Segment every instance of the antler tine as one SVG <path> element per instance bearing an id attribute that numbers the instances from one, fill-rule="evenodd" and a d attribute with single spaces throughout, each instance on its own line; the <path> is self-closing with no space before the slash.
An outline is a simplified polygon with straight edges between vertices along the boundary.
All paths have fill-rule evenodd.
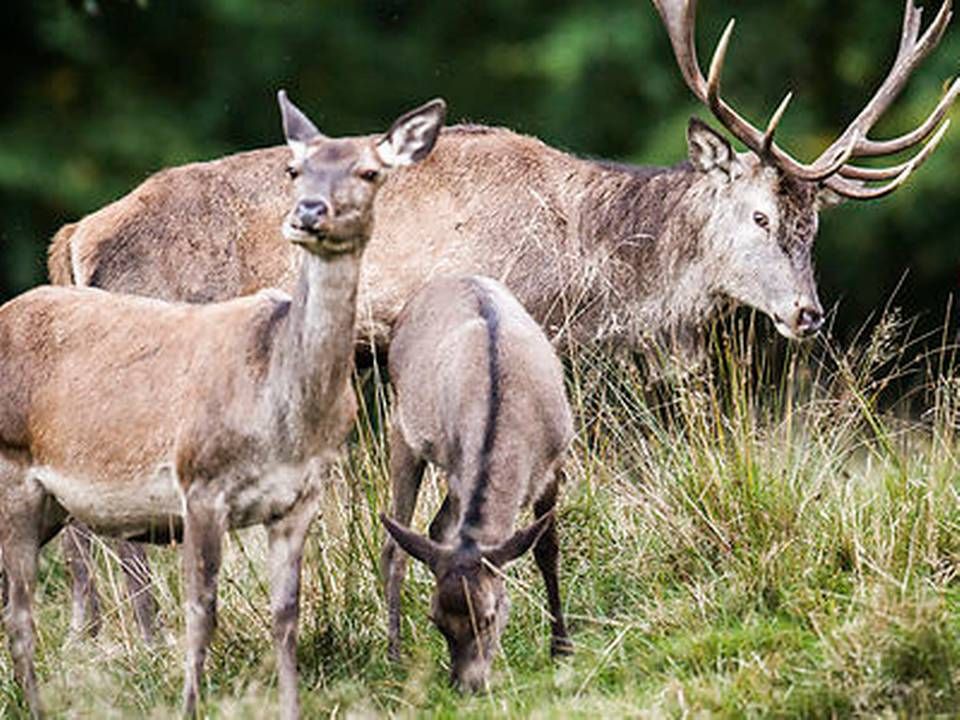
<path id="1" fill-rule="evenodd" d="M 719 102 L 719 96 L 720 78 L 725 60 L 729 44 L 736 22 L 735 18 L 731 18 L 728 22 L 720 39 L 716 47 L 709 67 L 707 85 L 707 98 L 711 108 Z"/>
<path id="2" fill-rule="evenodd" d="M 876 141 L 865 138 L 858 144 L 856 157 L 872 157 L 895 154 L 911 147 L 925 140 L 940 124 L 947 112 L 960 94 L 960 78 L 956 78 L 952 83 L 932 112 L 924 122 L 914 130 L 899 137 L 881 141 Z"/>
<path id="3" fill-rule="evenodd" d="M 735 19 L 730 19 L 714 51 L 709 68 L 706 84 L 706 97 L 701 97 L 707 104 L 713 113 L 723 124 L 732 133 L 748 147 L 758 153 L 762 151 L 764 137 L 762 133 L 730 107 L 720 96 L 720 80 L 729 44 L 735 25 Z"/>
<path id="4" fill-rule="evenodd" d="M 904 172 L 911 172 L 919 167 L 928 159 L 942 139 L 951 121 L 947 120 L 916 156 L 900 164 L 884 168 L 870 168 L 851 165 L 846 165 L 837 173 L 844 178 L 866 181 L 879 181 L 897 177 Z"/>
<path id="5" fill-rule="evenodd" d="M 833 144 L 827 150 L 822 157 L 850 143 L 857 134 L 860 139 L 855 144 L 853 157 L 875 156 L 904 150 L 924 140 L 935 128 L 955 98 L 958 89 L 951 88 L 929 119 L 916 131 L 890 141 L 876 142 L 868 140 L 866 136 L 879 119 L 900 94 L 914 70 L 940 42 L 952 16 L 952 0 L 944 0 L 936 17 L 924 34 L 920 36 L 922 8 L 914 5 L 912 0 L 906 0 L 900 46 L 890 72 L 861 112 Z"/>
<path id="6" fill-rule="evenodd" d="M 768 155 L 773 147 L 774 137 L 777 129 L 793 96 L 792 91 L 788 91 L 770 119 L 764 134 L 762 145 L 762 150 L 764 155 Z"/>
<path id="7" fill-rule="evenodd" d="M 862 137 L 854 130 L 850 131 L 848 137 L 852 142 L 830 149 L 809 165 L 801 163 L 775 144 L 773 140 L 740 115 L 720 97 L 720 80 L 725 59 L 735 22 L 729 22 L 712 56 L 709 79 L 704 78 L 697 59 L 695 41 L 696 0 L 653 0 L 667 30 L 681 72 L 688 86 L 701 101 L 706 103 L 718 120 L 738 139 L 755 152 L 763 155 L 789 174 L 799 179 L 814 182 L 835 174 L 851 157 L 855 143 Z M 786 106 L 782 102 L 772 119 L 774 132 L 782 117 Z"/>
<path id="8" fill-rule="evenodd" d="M 947 120 L 914 158 L 898 166 L 884 169 L 874 169 L 846 166 L 839 175 L 825 179 L 824 184 L 840 195 L 849 199 L 866 200 L 881 198 L 891 193 L 905 183 L 909 176 L 931 156 L 945 135 L 950 125 L 950 120 Z M 882 180 L 891 177 L 895 178 L 888 184 L 876 187 L 868 187 L 856 180 Z"/>

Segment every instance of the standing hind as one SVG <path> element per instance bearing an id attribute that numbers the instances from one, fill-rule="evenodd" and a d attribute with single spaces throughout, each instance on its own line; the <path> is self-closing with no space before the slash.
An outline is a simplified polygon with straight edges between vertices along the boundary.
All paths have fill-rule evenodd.
<path id="1" fill-rule="evenodd" d="M 281 91 L 280 102 L 288 146 L 292 152 L 293 204 L 282 226 L 283 236 L 302 250 L 299 277 L 293 296 L 273 290 L 223 303 L 200 306 L 173 304 L 85 288 L 43 287 L 21 295 L 0 308 L 0 542 L 8 599 L 4 614 L 16 675 L 33 715 L 41 714 L 34 664 L 33 595 L 39 549 L 60 529 L 68 513 L 101 534 L 160 543 L 182 534 L 187 642 L 183 703 L 186 714 L 196 713 L 206 654 L 216 625 L 217 578 L 226 529 L 263 523 L 267 530 L 274 642 L 277 654 L 282 716 L 298 717 L 296 650 L 301 560 L 305 536 L 317 509 L 322 472 L 354 421 L 355 403 L 349 381 L 353 360 L 357 285 L 361 258 L 373 226 L 373 201 L 388 171 L 423 159 L 433 147 L 446 106 L 437 100 L 399 118 L 383 137 L 325 138 Z"/>

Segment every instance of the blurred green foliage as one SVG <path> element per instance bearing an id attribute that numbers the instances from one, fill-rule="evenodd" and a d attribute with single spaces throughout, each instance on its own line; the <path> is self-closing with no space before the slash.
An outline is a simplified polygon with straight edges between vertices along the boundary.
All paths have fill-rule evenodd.
<path id="1" fill-rule="evenodd" d="M 331 134 L 370 131 L 384 126 L 400 111 L 431 96 L 446 97 L 453 119 L 505 125 L 579 154 L 643 163 L 672 164 L 685 156 L 684 127 L 690 114 L 710 119 L 683 84 L 652 3 L 642 0 L 10 0 L 0 4 L 0 56 L 7 81 L 0 102 L 0 300 L 44 280 L 44 250 L 55 229 L 126 193 L 150 173 L 164 167 L 278 142 L 281 133 L 273 94 L 282 86 Z M 858 111 L 886 71 L 897 47 L 902 2 L 835 3 L 830 0 L 702 2 L 699 35 L 703 63 L 730 14 L 738 20 L 725 75 L 725 94 L 759 125 L 789 88 L 797 94 L 781 130 L 781 141 L 806 160 L 817 155 Z M 823 214 L 817 253 L 822 300 L 828 307 L 839 301 L 838 330 L 857 326 L 905 280 L 896 300 L 909 314 L 924 313 L 927 324 L 937 324 L 960 275 L 957 232 L 960 198 L 955 178 L 960 152 L 960 128 L 955 128 L 931 161 L 902 189 L 886 200 L 849 204 Z M 954 26 L 874 134 L 879 138 L 908 129 L 928 113 L 960 59 L 960 27 Z M 928 21 L 939 4 L 928 2 Z"/>

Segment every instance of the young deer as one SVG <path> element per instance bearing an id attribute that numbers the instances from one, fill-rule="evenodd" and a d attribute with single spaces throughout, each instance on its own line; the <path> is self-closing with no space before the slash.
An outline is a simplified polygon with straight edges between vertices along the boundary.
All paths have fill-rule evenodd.
<path id="1" fill-rule="evenodd" d="M 299 279 L 292 297 L 276 290 L 207 306 L 179 305 L 79 288 L 45 287 L 28 292 L 0 308 L 0 543 L 8 599 L 4 615 L 17 679 L 35 716 L 41 712 L 34 666 L 34 631 L 31 608 L 39 548 L 60 530 L 68 513 L 102 534 L 159 542 L 183 534 L 187 645 L 183 701 L 186 714 L 195 713 L 205 658 L 216 622 L 216 589 L 223 534 L 228 528 L 262 524 L 267 528 L 274 644 L 277 652 L 282 716 L 298 716 L 296 645 L 303 540 L 317 508 L 322 471 L 352 424 L 356 404 L 350 387 L 357 287 L 361 256 L 372 232 L 374 199 L 389 169 L 419 161 L 431 151 L 444 118 L 445 104 L 436 100 L 399 118 L 380 138 L 331 139 L 323 136 L 281 91 L 279 98 L 287 142 L 292 151 L 293 205 L 283 224 L 283 236 L 302 249 Z"/>
<path id="2" fill-rule="evenodd" d="M 543 331 L 503 285 L 487 277 L 472 276 L 434 280 L 412 298 L 400 314 L 391 344 L 388 367 L 398 395 L 390 439 L 393 519 L 380 516 L 389 534 L 381 557 L 389 610 L 389 654 L 396 660 L 400 653 L 400 593 L 405 561 L 397 546 L 427 565 L 437 578 L 430 617 L 447 640 L 451 661 L 451 680 L 462 689 L 476 691 L 486 687 L 491 663 L 507 620 L 509 604 L 500 568 L 532 547 L 545 583 L 552 620 L 552 653 L 568 652 L 570 647 L 563 619 L 557 576 L 557 531 L 553 512 L 561 476 L 561 458 L 572 437 L 572 417 L 565 393 L 561 366 Z M 429 529 L 429 539 L 404 527 L 410 523 L 427 460 L 446 471 L 449 492 Z M 514 533 L 513 529 L 519 511 L 532 502 L 536 522 Z"/>

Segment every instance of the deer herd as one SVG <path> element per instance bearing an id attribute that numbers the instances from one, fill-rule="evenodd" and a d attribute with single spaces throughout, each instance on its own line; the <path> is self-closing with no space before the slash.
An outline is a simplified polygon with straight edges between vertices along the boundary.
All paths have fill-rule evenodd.
<path id="1" fill-rule="evenodd" d="M 437 579 L 430 617 L 448 643 L 452 681 L 463 690 L 483 690 L 510 609 L 502 568 L 531 549 L 546 585 L 554 655 L 571 652 L 558 583 L 557 497 L 574 425 L 556 349 L 587 342 L 611 352 L 664 350 L 681 363 L 697 363 L 704 327 L 737 303 L 759 309 L 788 338 L 812 337 L 824 323 L 811 260 L 820 209 L 847 199 L 876 199 L 900 187 L 943 138 L 960 81 L 953 82 L 929 117 L 911 132 L 889 140 L 869 139 L 871 129 L 944 34 L 953 10 L 948 0 L 922 32 L 920 8 L 906 0 L 900 46 L 890 73 L 857 117 L 815 161 L 802 164 L 777 144 L 775 134 L 791 96 L 785 98 L 763 130 L 748 122 L 721 97 L 720 80 L 734 22 L 723 33 L 704 78 L 695 51 L 696 0 L 652 0 L 667 30 L 683 79 L 719 122 L 748 151 L 739 154 L 725 137 L 696 118 L 687 127 L 688 160 L 672 167 L 641 167 L 581 159 L 506 129 L 473 125 L 443 127 L 446 105 L 437 99 L 399 117 L 383 135 L 328 138 L 280 91 L 279 100 L 286 145 L 161 171 L 121 199 L 58 231 L 49 249 L 50 285 L 27 292 L 0 307 L 0 520 L 5 626 L 17 681 L 32 715 L 42 714 L 34 662 L 35 633 L 32 610 L 39 550 L 60 531 L 74 582 L 73 628 L 96 630 L 100 621 L 90 558 L 91 532 L 117 538 L 142 633 L 153 638 L 154 613 L 143 543 L 181 542 L 186 618 L 184 713 L 196 714 L 206 654 L 216 625 L 217 581 L 224 532 L 261 523 L 267 530 L 272 621 L 282 716 L 299 716 L 296 651 L 302 554 L 327 472 L 354 421 L 355 402 L 350 380 L 354 359 L 385 353 L 395 394 L 389 445 L 392 501 L 381 562 L 388 607 L 388 654 L 400 658 L 400 592 L 407 554 L 426 565 Z M 435 464 L 446 476 L 446 497 L 424 536 L 409 528 L 426 463 Z M 910 160 L 881 169 L 854 161 L 918 148 Z M 519 515 L 531 505 L 534 521 L 517 529 Z"/>

